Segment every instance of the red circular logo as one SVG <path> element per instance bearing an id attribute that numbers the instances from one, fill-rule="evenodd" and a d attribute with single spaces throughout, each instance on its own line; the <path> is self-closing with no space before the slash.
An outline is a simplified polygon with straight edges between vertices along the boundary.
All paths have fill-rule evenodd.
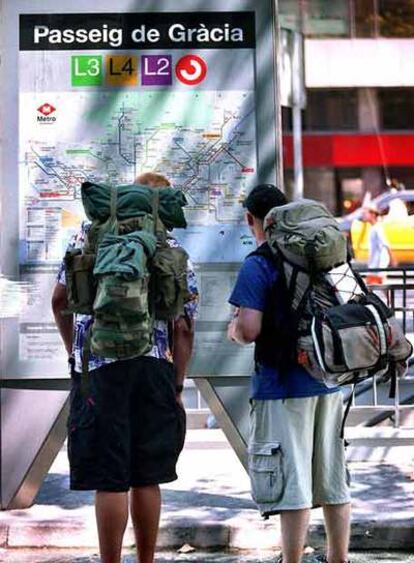
<path id="1" fill-rule="evenodd" d="M 195 85 L 201 83 L 205 79 L 207 72 L 207 64 L 202 58 L 197 55 L 187 55 L 178 60 L 175 71 L 177 78 L 183 83 L 187 85 Z"/>

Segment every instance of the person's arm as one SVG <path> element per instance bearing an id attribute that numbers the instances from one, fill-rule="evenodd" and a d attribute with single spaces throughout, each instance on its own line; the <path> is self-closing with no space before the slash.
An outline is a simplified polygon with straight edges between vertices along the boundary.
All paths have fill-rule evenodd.
<path id="1" fill-rule="evenodd" d="M 387 244 L 386 248 L 388 252 L 389 258 L 389 263 L 390 267 L 395 267 L 397 266 L 397 262 L 393 256 L 393 254 L 390 246 L 388 245 Z"/>
<path id="2" fill-rule="evenodd" d="M 197 315 L 199 302 L 199 296 L 197 280 L 193 266 L 190 259 L 187 260 L 187 283 L 188 289 L 191 295 L 191 299 L 184 305 L 184 314 L 173 321 L 172 350 L 173 362 L 176 369 L 176 386 L 183 386 L 187 370 L 191 357 L 193 349 L 195 319 Z M 178 403 L 184 408 L 182 403 L 181 392 L 177 391 L 176 395 Z"/>
<path id="3" fill-rule="evenodd" d="M 392 268 L 396 266 L 396 261 L 393 256 L 392 250 L 386 235 L 385 232 L 383 224 L 382 223 L 378 225 L 377 234 L 381 244 L 388 254 L 389 258 L 389 264 Z"/>
<path id="4" fill-rule="evenodd" d="M 227 334 L 229 339 L 241 345 L 246 345 L 252 343 L 257 339 L 261 332 L 263 315 L 262 311 L 257 310 L 244 307 L 241 307 L 236 310 L 235 316 L 228 326 Z"/>
<path id="5" fill-rule="evenodd" d="M 249 344 L 256 341 L 261 332 L 262 328 L 263 312 L 265 309 L 269 293 L 275 281 L 274 276 L 277 274 L 271 274 L 269 269 L 264 260 L 258 257 L 250 257 L 245 260 L 239 273 L 236 283 L 229 300 L 230 304 L 236 307 L 232 321 L 228 325 L 227 335 L 230 340 L 242 345 Z"/>
<path id="6" fill-rule="evenodd" d="M 66 292 L 66 286 L 58 282 L 56 284 L 53 292 L 51 304 L 56 324 L 68 355 L 70 357 L 72 353 L 73 327 L 73 315 L 63 315 L 62 312 L 67 308 L 68 304 Z"/>
<path id="7" fill-rule="evenodd" d="M 194 336 L 194 321 L 186 317 L 180 317 L 174 321 L 173 332 L 173 360 L 176 370 L 176 383 L 179 387 L 184 384 L 187 368 L 192 355 Z"/>

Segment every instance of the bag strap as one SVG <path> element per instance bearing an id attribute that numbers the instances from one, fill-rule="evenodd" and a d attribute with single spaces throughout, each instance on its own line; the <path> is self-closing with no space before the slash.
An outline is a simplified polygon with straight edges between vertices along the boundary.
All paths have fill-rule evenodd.
<path id="1" fill-rule="evenodd" d="M 389 371 L 391 380 L 390 383 L 389 399 L 395 399 L 396 395 L 397 381 L 397 374 L 396 369 L 395 362 L 391 362 Z M 355 393 L 356 386 L 354 384 L 352 391 L 347 401 L 347 403 L 343 417 L 340 432 L 340 438 L 344 440 L 344 431 L 346 422 L 353 400 Z"/>
<path id="2" fill-rule="evenodd" d="M 287 374 L 292 365 L 296 365 L 296 348 L 295 344 L 298 336 L 298 325 L 299 319 L 298 310 L 293 308 L 292 304 L 296 294 L 298 276 L 301 275 L 301 270 L 288 263 L 292 270 L 292 275 L 288 278 L 285 268 L 284 263 L 287 262 L 279 250 L 270 247 L 267 241 L 247 256 L 261 256 L 271 261 L 275 265 L 278 275 L 276 281 L 271 290 L 272 298 L 271 297 L 270 311 L 275 305 L 275 293 L 277 286 L 281 291 L 283 296 L 282 300 L 278 297 L 277 301 L 282 301 L 283 306 L 283 321 L 277 320 L 277 333 L 280 340 L 282 353 L 278 357 L 277 364 L 281 373 Z M 309 288 L 309 286 L 301 297 L 299 305 L 302 307 L 304 302 L 304 298 Z M 255 352 L 255 361 L 257 366 L 257 357 Z"/>
<path id="3" fill-rule="evenodd" d="M 353 268 L 352 264 L 349 261 L 348 264 L 354 276 L 360 287 L 363 291 L 364 293 L 369 294 L 370 292 L 363 278 L 359 272 Z"/>
<path id="4" fill-rule="evenodd" d="M 344 431 L 346 422 L 355 394 L 355 385 L 353 385 L 352 391 L 347 401 L 347 403 L 343 417 L 341 425 L 340 434 L 340 438 L 344 440 Z"/>
<path id="5" fill-rule="evenodd" d="M 152 187 L 152 213 L 154 221 L 154 234 L 158 241 L 165 243 L 167 238 L 166 236 L 165 229 L 161 221 L 159 216 L 160 198 L 160 188 Z"/>
<path id="6" fill-rule="evenodd" d="M 158 242 L 160 240 L 160 236 L 162 232 L 159 228 L 159 211 L 160 193 L 159 188 L 153 186 L 152 191 L 152 205 L 153 225 L 154 235 Z M 155 315 L 155 307 L 156 303 L 155 299 L 154 286 L 152 278 L 154 274 L 153 275 L 153 271 L 152 264 L 149 269 L 151 275 L 150 280 L 148 293 L 149 311 L 151 323 L 151 330 L 154 331 Z"/>
<path id="7" fill-rule="evenodd" d="M 119 226 L 117 216 L 117 206 L 118 192 L 116 186 L 110 186 L 110 214 L 107 220 L 103 223 L 99 223 L 99 228 L 98 233 L 95 244 L 93 246 L 95 253 L 105 234 L 110 233 L 118 235 L 119 230 Z"/>
<path id="8" fill-rule="evenodd" d="M 158 217 L 159 207 L 159 190 L 157 187 L 153 187 L 152 190 L 152 213 L 154 220 L 154 233 L 156 236 L 157 232 Z"/>
<path id="9" fill-rule="evenodd" d="M 118 191 L 115 186 L 111 186 L 110 201 L 110 223 L 112 227 L 113 225 L 115 232 L 115 234 L 118 234 L 117 206 L 118 192 Z"/>
<path id="10" fill-rule="evenodd" d="M 390 385 L 389 398 L 391 399 L 395 399 L 396 397 L 397 383 L 397 374 L 395 361 L 391 361 L 389 370 L 390 376 Z"/>
<path id="11" fill-rule="evenodd" d="M 338 365 L 343 364 L 341 365 L 346 365 L 346 361 L 345 361 L 342 343 L 339 333 L 338 329 L 331 323 L 329 323 L 331 328 L 333 345 L 333 353 L 334 363 Z"/>

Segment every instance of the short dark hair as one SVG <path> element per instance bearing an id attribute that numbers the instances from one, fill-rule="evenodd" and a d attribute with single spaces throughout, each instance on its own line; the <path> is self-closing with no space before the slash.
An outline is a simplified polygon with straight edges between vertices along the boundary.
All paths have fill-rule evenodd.
<path id="1" fill-rule="evenodd" d="M 255 218 L 264 219 L 267 214 L 272 208 L 281 206 L 288 203 L 286 196 L 278 188 L 272 184 L 260 184 L 253 188 L 242 204 Z"/>

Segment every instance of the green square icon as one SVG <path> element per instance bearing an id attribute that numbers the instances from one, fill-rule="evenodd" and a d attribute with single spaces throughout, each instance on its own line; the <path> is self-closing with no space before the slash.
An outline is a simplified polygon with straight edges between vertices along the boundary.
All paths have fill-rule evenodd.
<path id="1" fill-rule="evenodd" d="M 72 86 L 100 86 L 103 82 L 103 57 L 100 55 L 95 55 L 91 56 L 87 55 L 77 55 L 71 57 L 71 80 Z"/>

